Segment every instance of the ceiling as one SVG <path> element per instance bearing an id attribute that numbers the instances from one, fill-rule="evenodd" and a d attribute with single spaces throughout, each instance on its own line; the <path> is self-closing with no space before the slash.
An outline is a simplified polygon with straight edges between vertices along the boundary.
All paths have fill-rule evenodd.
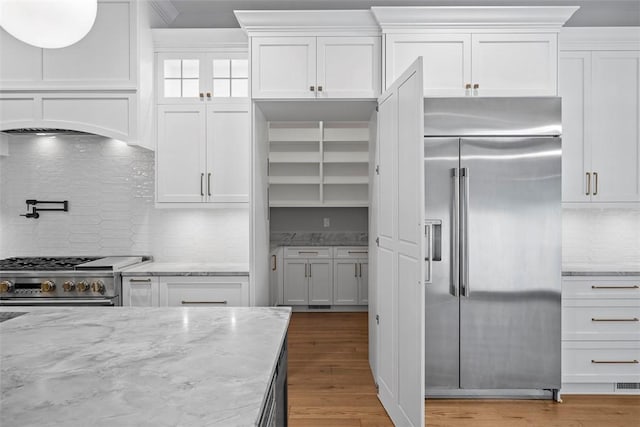
<path id="1" fill-rule="evenodd" d="M 233 28 L 239 26 L 232 11 L 236 10 L 299 9 L 368 9 L 373 6 L 506 6 L 512 5 L 549 6 L 581 6 L 565 26 L 640 26 L 640 0 L 424 0 L 420 1 L 410 0 L 214 0 L 150 0 L 152 9 L 156 12 L 152 23 L 154 27 L 187 28 Z"/>

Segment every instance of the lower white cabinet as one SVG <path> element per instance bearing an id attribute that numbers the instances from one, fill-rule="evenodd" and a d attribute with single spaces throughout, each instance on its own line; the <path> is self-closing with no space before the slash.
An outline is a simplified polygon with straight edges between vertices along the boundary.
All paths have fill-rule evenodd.
<path id="1" fill-rule="evenodd" d="M 640 393 L 640 277 L 619 276 L 597 277 L 574 276 L 563 278 L 562 336 L 562 380 L 564 393 Z"/>
<path id="2" fill-rule="evenodd" d="M 332 305 L 332 265 L 331 260 L 318 259 L 314 260 L 310 259 L 286 259 L 284 263 L 284 305 Z"/>
<path id="3" fill-rule="evenodd" d="M 368 262 L 357 259 L 334 259 L 334 278 L 333 276 L 334 298 L 333 303 L 336 305 L 368 305 Z"/>
<path id="4" fill-rule="evenodd" d="M 188 307 L 199 306 L 222 307 L 249 306 L 249 289 L 248 276 L 160 276 L 156 277 L 128 277 L 123 279 L 123 306 L 153 306 L 168 307 L 183 306 Z"/>

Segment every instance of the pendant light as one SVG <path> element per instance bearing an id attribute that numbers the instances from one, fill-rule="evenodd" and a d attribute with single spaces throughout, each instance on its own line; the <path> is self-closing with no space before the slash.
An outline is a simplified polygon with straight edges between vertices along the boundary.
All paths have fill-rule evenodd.
<path id="1" fill-rule="evenodd" d="M 11 35 L 24 42 L 40 48 L 61 48 L 69 46 L 81 40 L 92 28 L 96 18 L 97 10 L 97 0 L 0 0 L 0 26 Z"/>

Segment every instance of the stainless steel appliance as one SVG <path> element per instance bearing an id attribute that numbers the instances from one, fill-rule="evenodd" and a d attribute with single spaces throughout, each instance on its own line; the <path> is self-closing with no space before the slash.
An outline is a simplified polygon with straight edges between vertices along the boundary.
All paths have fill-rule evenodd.
<path id="1" fill-rule="evenodd" d="M 561 384 L 560 362 L 561 324 L 561 101 L 555 98 L 484 98 L 424 99 L 425 115 L 424 159 L 426 188 L 427 283 L 426 288 L 426 393 L 428 397 L 447 396 L 535 396 L 556 398 Z"/>
<path id="2" fill-rule="evenodd" d="M 116 306 L 121 305 L 122 281 L 120 271 L 124 268 L 150 260 L 150 257 L 134 256 L 116 256 L 114 257 L 37 257 L 9 258 L 0 260 L 0 306 Z"/>

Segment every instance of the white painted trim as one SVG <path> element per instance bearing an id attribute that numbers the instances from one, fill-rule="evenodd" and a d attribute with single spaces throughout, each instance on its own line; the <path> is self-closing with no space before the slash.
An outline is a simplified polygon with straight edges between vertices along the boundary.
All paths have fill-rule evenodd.
<path id="1" fill-rule="evenodd" d="M 311 34 L 323 34 L 339 36 L 358 35 L 380 35 L 380 30 L 370 10 L 253 10 L 249 11 L 233 11 L 242 29 L 246 31 L 249 36 L 269 35 L 273 36 L 279 33 L 288 35 Z"/>
<path id="2" fill-rule="evenodd" d="M 179 48 L 194 49 L 200 49 L 205 48 L 209 50 L 213 48 L 220 49 L 242 49 L 247 50 L 248 42 L 248 38 L 245 32 L 241 29 L 230 29 L 200 28 L 196 29 L 186 28 L 178 29 L 151 29 L 155 50 L 168 48 L 175 49 Z"/>
<path id="3" fill-rule="evenodd" d="M 151 0 L 149 3 L 150 5 L 162 20 L 168 25 L 172 24 L 175 20 L 179 14 L 179 11 L 176 9 L 171 0 Z"/>
<path id="4" fill-rule="evenodd" d="M 559 50 L 640 50 L 640 27 L 570 27 L 568 28 L 562 28 L 559 35 Z"/>
<path id="5" fill-rule="evenodd" d="M 383 30 L 409 28 L 415 29 L 440 27 L 455 28 L 490 27 L 494 28 L 515 27 L 551 27 L 560 28 L 579 8 L 572 6 L 483 6 L 477 7 L 461 6 L 445 7 L 371 7 L 373 14 Z"/>
<path id="6" fill-rule="evenodd" d="M 8 156 L 9 154 L 8 144 L 9 140 L 9 136 L 5 134 L 0 133 L 0 156 Z"/>

